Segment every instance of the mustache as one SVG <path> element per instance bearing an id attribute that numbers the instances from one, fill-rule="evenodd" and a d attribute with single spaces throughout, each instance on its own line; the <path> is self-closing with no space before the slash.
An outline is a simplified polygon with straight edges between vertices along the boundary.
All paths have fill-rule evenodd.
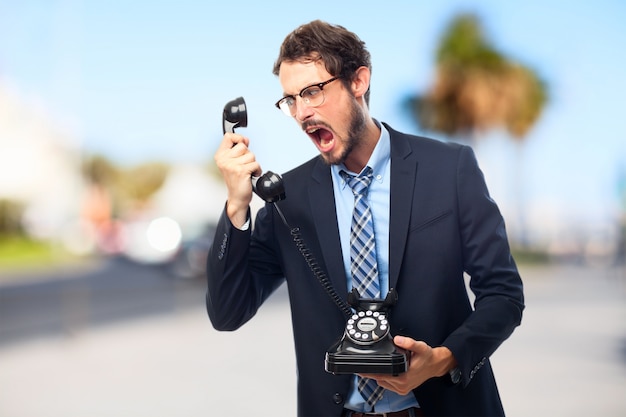
<path id="1" fill-rule="evenodd" d="M 313 120 L 308 120 L 306 121 L 301 123 L 301 127 L 303 131 L 305 131 L 309 128 L 315 126 L 319 127 L 323 127 L 327 129 L 332 131 L 331 127 L 327 123 L 319 121 Z"/>

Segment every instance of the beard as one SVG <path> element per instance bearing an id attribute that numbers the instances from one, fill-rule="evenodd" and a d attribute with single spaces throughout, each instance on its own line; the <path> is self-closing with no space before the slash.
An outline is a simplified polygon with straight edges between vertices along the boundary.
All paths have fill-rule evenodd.
<path id="1" fill-rule="evenodd" d="M 350 109 L 350 119 L 347 137 L 342 141 L 344 148 L 341 154 L 336 157 L 322 154 L 322 158 L 327 165 L 336 165 L 343 164 L 355 148 L 360 144 L 362 135 L 366 128 L 365 117 L 363 113 L 355 100 L 352 99 Z"/>

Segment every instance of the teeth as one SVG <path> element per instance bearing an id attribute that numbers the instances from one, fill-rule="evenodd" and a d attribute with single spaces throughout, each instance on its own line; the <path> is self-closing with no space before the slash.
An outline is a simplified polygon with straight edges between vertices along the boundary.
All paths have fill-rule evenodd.
<path id="1" fill-rule="evenodd" d="M 312 134 L 319 130 L 318 128 L 314 128 L 306 131 L 308 132 L 306 133 Z"/>

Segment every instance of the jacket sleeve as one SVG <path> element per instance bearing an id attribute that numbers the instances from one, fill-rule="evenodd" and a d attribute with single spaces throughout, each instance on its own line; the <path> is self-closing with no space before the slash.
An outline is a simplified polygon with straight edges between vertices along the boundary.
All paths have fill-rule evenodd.
<path id="1" fill-rule="evenodd" d="M 254 237 L 250 226 L 247 230 L 239 230 L 232 225 L 224 209 L 217 226 L 213 243 L 208 253 L 207 262 L 207 288 L 206 301 L 207 311 L 214 329 L 227 331 L 236 330 L 252 318 L 263 303 L 281 284 L 284 280 L 282 272 L 274 254 L 273 247 L 258 243 L 259 239 Z M 255 233 L 271 242 L 270 223 L 271 218 L 267 214 L 265 207 L 256 216 Z"/>
<path id="2" fill-rule="evenodd" d="M 468 384 L 480 368 L 486 363 L 488 358 L 513 331 L 521 322 L 524 306 L 523 285 L 515 263 L 510 252 L 504 221 L 496 204 L 489 195 L 484 179 L 471 148 L 463 147 L 459 155 L 457 170 L 459 225 L 463 247 L 464 270 L 470 277 L 470 288 L 475 296 L 474 310 L 459 328 L 452 333 L 442 345 L 449 347 L 459 364 L 464 384 Z"/>

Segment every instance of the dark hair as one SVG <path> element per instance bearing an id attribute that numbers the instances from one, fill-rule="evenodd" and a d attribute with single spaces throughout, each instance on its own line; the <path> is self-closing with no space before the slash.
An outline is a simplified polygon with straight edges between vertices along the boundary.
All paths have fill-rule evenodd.
<path id="1" fill-rule="evenodd" d="M 340 77 L 343 83 L 348 86 L 358 68 L 364 66 L 371 70 L 371 57 L 365 46 L 365 44 L 358 36 L 339 25 L 334 25 L 318 20 L 314 20 L 297 28 L 287 36 L 281 45 L 279 55 L 273 67 L 273 75 L 279 75 L 280 65 L 284 62 L 294 62 L 299 61 L 304 62 L 321 61 L 330 75 Z M 369 103 L 369 89 L 365 96 L 365 100 Z"/>

